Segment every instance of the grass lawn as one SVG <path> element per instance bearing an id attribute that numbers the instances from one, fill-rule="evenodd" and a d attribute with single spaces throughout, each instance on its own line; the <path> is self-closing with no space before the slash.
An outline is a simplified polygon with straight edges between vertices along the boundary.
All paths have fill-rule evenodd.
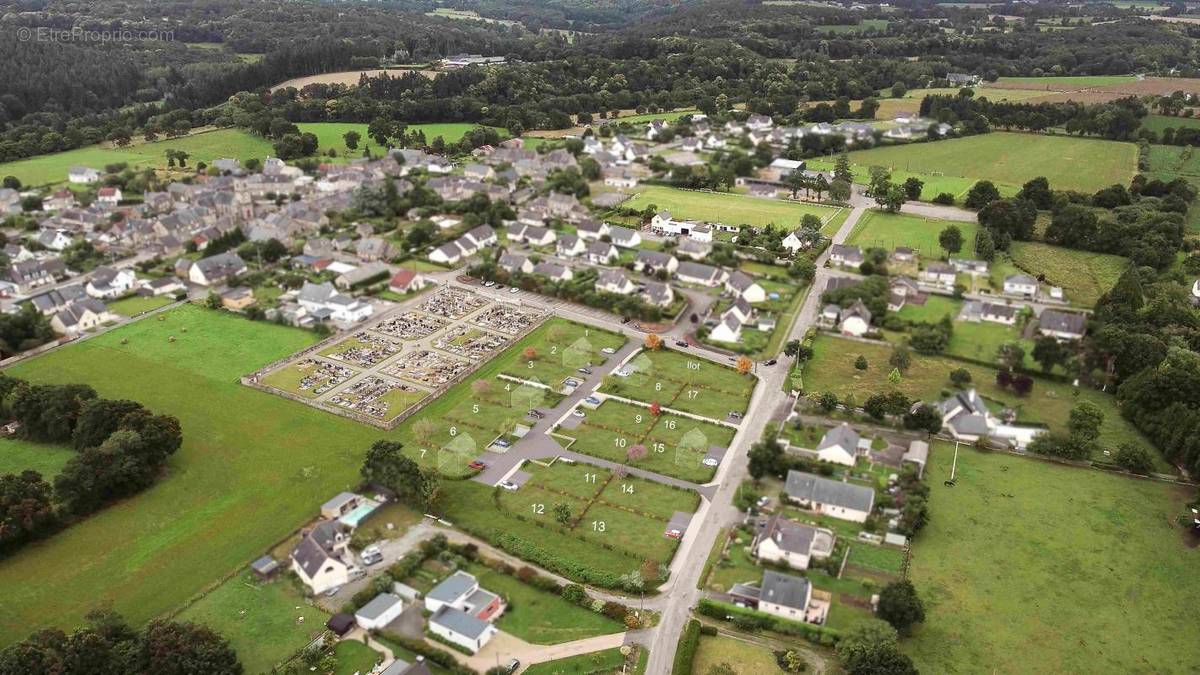
<path id="1" fill-rule="evenodd" d="M 1055 246 L 1038 242 L 1012 242 L 1009 251 L 1009 256 L 1016 267 L 1034 276 L 1045 275 L 1046 284 L 1062 287 L 1067 301 L 1076 306 L 1093 307 L 1100 296 L 1114 285 L 1129 264 L 1128 259 L 1115 255 L 1091 252 Z"/>
<path id="2" fill-rule="evenodd" d="M 795 229 L 804 215 L 811 214 L 820 218 L 824 224 L 845 210 L 834 207 L 746 196 L 737 194 L 693 191 L 664 186 L 645 186 L 622 206 L 641 210 L 652 203 L 658 210 L 666 209 L 677 219 L 719 222 L 734 225 L 747 224 L 760 227 L 772 224 L 779 228 Z"/>
<path id="3" fill-rule="evenodd" d="M 526 675 L 592 675 L 617 672 L 623 667 L 624 659 L 618 647 L 606 650 L 574 656 L 542 663 L 534 664 L 522 671 Z"/>
<path id="4" fill-rule="evenodd" d="M 496 624 L 498 628 L 523 640 L 536 644 L 549 645 L 624 631 L 624 625 L 595 612 L 565 600 L 561 596 L 540 590 L 522 582 L 510 575 L 501 574 L 483 566 L 473 565 L 467 570 L 477 577 L 482 587 L 502 596 L 510 604 Z"/>
<path id="5" fill-rule="evenodd" d="M 960 202 L 974 183 L 975 179 L 966 177 L 932 173 L 914 170 L 907 170 L 893 167 L 891 171 L 892 181 L 901 183 L 910 177 L 915 177 L 923 181 L 922 200 L 930 201 L 940 193 L 950 193 Z M 852 156 L 851 170 L 853 182 L 864 185 L 870 182 L 870 165 L 855 163 Z M 827 159 L 808 160 L 809 168 L 828 172 L 835 168 L 835 162 Z M 1013 196 L 1020 188 L 1004 185 L 996 185 L 1003 196 Z"/>
<path id="6" fill-rule="evenodd" d="M 983 321 L 977 322 L 955 322 L 952 338 L 945 352 L 950 355 L 982 361 L 995 362 L 997 352 L 1001 345 L 1014 341 L 1019 342 L 1025 350 L 1026 357 L 1024 362 L 1027 368 L 1035 365 L 1030 357 L 1033 347 L 1033 341 L 1021 339 L 1018 327 Z"/>
<path id="7" fill-rule="evenodd" d="M 154 411 L 178 416 L 183 429 L 184 445 L 169 463 L 169 473 L 143 493 L 113 505 L 0 563 L 0 587 L 5 589 L 7 611 L 0 618 L 0 643 L 7 644 L 43 627 L 76 627 L 90 609 L 109 605 L 135 625 L 176 608 L 223 575 L 248 563 L 316 514 L 317 505 L 358 481 L 358 468 L 366 448 L 381 435 L 376 429 L 237 384 L 237 377 L 315 343 L 315 334 L 187 305 L 151 319 L 140 321 L 13 366 L 8 373 L 35 382 L 92 384 L 104 397 L 135 399 Z"/>
<path id="8" fill-rule="evenodd" d="M 598 366 L 606 362 L 609 357 L 601 351 L 606 348 L 616 350 L 623 346 L 627 340 L 625 336 L 605 330 L 559 319 L 551 319 L 545 326 L 531 335 L 537 338 L 524 340 L 526 346 L 531 347 L 536 351 L 532 359 L 522 355 L 524 349 L 506 356 L 501 373 L 526 380 L 534 380 L 557 388 L 565 378 L 575 375 L 578 368 L 590 365 Z"/>
<path id="9" fill-rule="evenodd" d="M 670 349 L 656 351 L 643 350 L 630 363 L 631 376 L 624 378 L 614 376 L 602 387 L 602 391 L 648 403 L 659 402 L 662 406 L 715 419 L 725 419 L 730 411 L 745 412 L 757 379 L 751 375 L 740 375 L 732 368 Z"/>
<path id="10" fill-rule="evenodd" d="M 1185 117 L 1162 115 L 1147 115 L 1142 121 L 1142 128 L 1150 130 L 1161 134 L 1164 129 L 1169 128 L 1200 128 L 1200 118 L 1194 117 Z M 1177 146 L 1167 146 L 1170 147 L 1179 147 Z"/>
<path id="11" fill-rule="evenodd" d="M 382 658 L 381 654 L 361 642 L 354 640 L 341 640 L 335 646 L 334 651 L 337 661 L 337 665 L 332 675 L 354 675 L 369 672 Z"/>
<path id="12" fill-rule="evenodd" d="M 964 448 L 959 451 L 955 487 L 945 487 L 953 454 L 952 446 L 937 443 L 931 450 L 926 483 L 931 487 L 929 523 L 915 540 L 910 577 L 927 604 L 927 621 L 902 645 L 922 672 L 965 672 L 982 663 L 993 672 L 1059 673 L 1074 672 L 1192 673 L 1200 658 L 1200 642 L 1180 638 L 1200 601 L 1200 588 L 1179 581 L 1190 578 L 1199 562 L 1200 551 L 1185 545 L 1180 530 L 1172 523 L 1193 491 L 1157 483 Z"/>
<path id="13" fill-rule="evenodd" d="M 894 214 L 871 209 L 860 220 L 848 238 L 847 243 L 868 247 L 882 248 L 889 251 L 901 246 L 916 249 L 924 258 L 937 258 L 946 254 L 938 242 L 939 234 L 949 226 L 956 226 L 963 235 L 964 250 L 959 253 L 966 258 L 973 255 L 978 224 L 974 222 L 940 220 L 905 214 Z"/>
<path id="14" fill-rule="evenodd" d="M 85 166 L 102 170 L 105 165 L 124 162 L 134 168 L 153 167 L 159 169 L 166 169 L 165 151 L 169 148 L 189 153 L 189 174 L 197 162 L 208 162 L 225 156 L 243 160 L 253 158 L 262 159 L 273 154 L 272 144 L 262 138 L 240 129 L 220 129 L 197 133 L 181 138 L 131 144 L 123 149 L 106 144 L 89 146 L 73 150 L 34 157 L 0 164 L 0 175 L 15 175 L 25 186 L 66 183 L 68 169 L 73 166 Z"/>
<path id="15" fill-rule="evenodd" d="M 923 305 L 905 304 L 897 313 L 900 318 L 910 321 L 919 322 L 939 322 L 944 316 L 949 315 L 952 319 L 956 318 L 961 308 L 962 302 L 949 297 L 930 294 L 927 298 Z"/>
<path id="16" fill-rule="evenodd" d="M 33 470 L 42 475 L 50 483 L 62 468 L 76 453 L 71 447 L 37 443 L 15 438 L 0 438 L 0 474 L 19 474 L 26 470 Z"/>
<path id="17" fill-rule="evenodd" d="M 361 157 L 364 148 L 370 145 L 373 155 L 382 155 L 385 149 L 379 147 L 367 134 L 368 123 L 316 122 L 297 124 L 302 133 L 312 133 L 318 137 L 318 154 L 322 154 L 332 148 L 336 150 L 339 158 L 352 159 Z M 439 135 L 448 143 L 458 142 L 468 131 L 479 125 L 468 123 L 432 123 L 407 125 L 408 132 L 422 131 L 430 143 Z M 356 130 L 361 136 L 357 149 L 351 150 L 346 147 L 343 136 L 350 130 Z M 507 135 L 506 130 L 500 129 L 501 136 Z"/>
<path id="18" fill-rule="evenodd" d="M 237 652 L 248 673 L 264 673 L 296 652 L 323 630 L 329 614 L 317 606 L 307 604 L 298 588 L 286 577 L 266 584 L 259 583 L 251 573 L 242 573 L 234 576 L 182 612 L 177 619 L 205 624 L 226 638 Z"/>
<path id="19" fill-rule="evenodd" d="M 1069 413 L 1078 400 L 1090 400 L 1105 413 L 1099 443 L 1111 449 L 1124 442 L 1134 442 L 1150 447 L 1150 443 L 1119 414 L 1114 397 L 1096 390 L 1073 387 L 1069 384 L 1036 376 L 1033 391 L 1023 399 L 995 384 L 995 368 L 985 367 L 944 356 L 925 356 L 914 354 L 912 364 L 897 388 L 910 397 L 928 401 L 942 400 L 942 390 L 953 390 L 947 375 L 955 369 L 964 368 L 972 374 L 973 386 L 992 403 L 993 412 L 998 412 L 1002 404 L 1015 408 L 1020 422 L 1046 425 L 1051 429 L 1065 433 Z M 805 367 L 803 378 L 805 393 L 814 394 L 830 391 L 841 397 L 852 394 L 859 403 L 890 386 L 887 377 L 892 368 L 887 363 L 891 347 L 886 345 L 861 343 L 823 335 L 813 341 L 815 356 Z M 859 354 L 865 356 L 870 366 L 865 372 L 856 370 L 853 364 Z M 1152 453 L 1159 471 L 1174 472 L 1157 453 Z"/>
<path id="20" fill-rule="evenodd" d="M 1136 145 L 1132 143 L 1061 136 L 993 132 L 986 134 L 926 143 L 887 146 L 848 153 L 850 161 L 865 168 L 874 165 L 892 168 L 897 179 L 902 179 L 897 171 L 915 171 L 974 181 L 987 178 L 1014 191 L 1027 181 L 1038 176 L 1046 176 L 1053 188 L 1092 192 L 1116 183 L 1128 184 L 1136 169 Z M 940 189 L 927 185 L 923 196 L 930 199 Z"/>
<path id="21" fill-rule="evenodd" d="M 702 636 L 693 663 L 692 673 L 703 675 L 724 664 L 729 665 L 737 675 L 767 675 L 784 672 L 778 665 L 772 652 L 768 648 L 730 637 L 720 636 Z"/>
<path id="22" fill-rule="evenodd" d="M 134 295 L 108 304 L 109 309 L 114 312 L 126 316 L 133 316 L 165 306 L 175 301 L 169 296 L 138 296 Z"/>

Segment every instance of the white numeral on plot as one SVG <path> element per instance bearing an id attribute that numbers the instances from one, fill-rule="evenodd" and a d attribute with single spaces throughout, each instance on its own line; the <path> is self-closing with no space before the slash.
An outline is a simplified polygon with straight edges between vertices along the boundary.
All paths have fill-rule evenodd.
<path id="1" fill-rule="evenodd" d="M 597 474 L 593 473 L 585 473 L 584 476 L 585 482 L 590 483 L 595 483 L 597 478 Z"/>
<path id="2" fill-rule="evenodd" d="M 622 492 L 626 494 L 634 494 L 634 489 L 633 485 L 627 484 L 622 484 Z"/>
<path id="3" fill-rule="evenodd" d="M 592 521 L 592 527 L 594 531 L 599 532 L 606 532 L 606 523 L 603 521 Z"/>
<path id="4" fill-rule="evenodd" d="M 615 438 L 614 441 L 615 446 L 619 448 L 625 448 L 627 444 L 627 440 L 624 438 Z"/>
<path id="5" fill-rule="evenodd" d="M 531 505 L 533 513 L 536 515 L 543 515 L 545 511 L 545 505 L 541 503 L 535 503 Z"/>

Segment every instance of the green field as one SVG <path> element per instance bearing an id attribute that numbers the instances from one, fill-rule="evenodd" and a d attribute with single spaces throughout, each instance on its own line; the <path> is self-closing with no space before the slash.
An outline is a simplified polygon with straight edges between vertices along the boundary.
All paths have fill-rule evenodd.
<path id="1" fill-rule="evenodd" d="M 991 404 L 994 413 L 1003 405 L 1016 410 L 1018 422 L 1045 425 L 1053 430 L 1065 433 L 1070 410 L 1081 400 L 1093 401 L 1105 414 L 1099 442 L 1103 447 L 1114 448 L 1121 443 L 1134 442 L 1150 448 L 1150 443 L 1120 415 L 1114 396 L 1086 388 L 1074 388 L 1069 384 L 1036 376 L 1032 392 L 1023 398 L 995 385 L 995 369 L 943 356 L 924 356 L 914 354 L 911 367 L 905 372 L 897 389 L 910 397 L 928 401 L 941 401 L 943 391 L 954 389 L 948 378 L 950 371 L 965 367 L 972 375 L 973 385 Z M 813 395 L 829 391 L 842 398 L 851 394 L 860 405 L 870 396 L 889 387 L 888 375 L 893 368 L 887 363 L 891 350 L 889 345 L 854 342 L 835 337 L 821 336 L 812 343 L 815 354 L 805 367 L 803 378 L 805 394 Z M 860 354 L 867 359 L 869 366 L 865 372 L 855 369 L 854 362 Z M 1173 472 L 1157 453 L 1152 453 L 1160 471 Z"/>
<path id="2" fill-rule="evenodd" d="M 1182 176 L 1194 184 L 1200 184 L 1200 154 L 1195 153 L 1196 149 L 1190 146 L 1174 146 L 1152 145 L 1150 153 L 1150 167 L 1148 174 L 1153 178 L 1159 178 L 1166 181 Z"/>
<path id="3" fill-rule="evenodd" d="M 72 448 L 32 442 L 14 438 L 1 438 L 0 443 L 0 474 L 19 474 L 26 470 L 32 470 L 41 474 L 43 478 L 52 483 L 54 478 L 62 468 L 76 453 Z"/>
<path id="4" fill-rule="evenodd" d="M 886 146 L 849 153 L 850 162 L 865 168 L 875 165 L 891 168 L 897 179 L 902 179 L 899 171 L 909 171 L 965 180 L 970 184 L 977 180 L 988 179 L 1013 191 L 1032 178 L 1045 175 L 1052 188 L 1092 192 L 1116 183 L 1128 184 L 1136 169 L 1136 145 L 1122 142 L 1059 136 L 994 132 L 980 135 L 925 143 Z M 927 185 L 923 196 L 928 199 L 941 190 L 958 194 L 952 189 Z"/>
<path id="5" fill-rule="evenodd" d="M 103 396 L 137 400 L 153 411 L 175 415 L 181 422 L 185 443 L 168 464 L 168 474 L 140 495 L 121 501 L 0 563 L 0 587 L 5 589 L 7 611 L 0 618 L 0 643 L 6 644 L 44 627 L 79 625 L 87 612 L 103 604 L 119 612 L 135 624 L 170 611 L 224 575 L 248 563 L 316 514 L 318 504 L 358 481 L 358 466 L 367 447 L 380 435 L 375 429 L 237 384 L 237 377 L 314 343 L 314 334 L 189 305 L 146 319 L 22 363 L 8 370 L 11 375 L 39 382 L 92 384 Z"/>
<path id="6" fill-rule="evenodd" d="M 226 638 L 237 652 L 248 674 L 264 673 L 291 656 L 322 631 L 330 615 L 318 606 L 307 604 L 301 591 L 288 579 L 284 578 L 262 585 L 250 572 L 235 575 L 181 613 L 177 619 L 205 624 Z"/>
<path id="7" fill-rule="evenodd" d="M 363 643 L 355 640 L 343 640 L 336 643 L 334 651 L 337 662 L 333 675 L 358 675 L 369 672 L 382 658 L 381 654 Z"/>
<path id="8" fill-rule="evenodd" d="M 1200 118 L 1162 115 L 1152 115 L 1145 116 L 1142 120 L 1142 128 L 1161 134 L 1164 129 L 1169 128 L 1200 128 Z"/>
<path id="9" fill-rule="evenodd" d="M 951 298 L 931 294 L 927 296 L 926 302 L 922 305 L 906 303 L 897 313 L 900 318 L 915 322 L 936 322 L 948 315 L 953 319 L 957 317 L 962 303 Z"/>
<path id="10" fill-rule="evenodd" d="M 954 326 L 954 332 L 946 351 L 950 355 L 987 362 L 995 362 L 998 349 L 1006 342 L 1019 342 L 1025 350 L 1026 356 L 1024 363 L 1026 367 L 1036 367 L 1030 356 L 1034 345 L 1032 341 L 1020 339 L 1020 332 L 1018 326 L 1008 326 L 993 322 L 981 321 L 977 323 L 969 322 L 957 322 Z"/>
<path id="11" fill-rule="evenodd" d="M 1014 266 L 1034 276 L 1045 274 L 1046 284 L 1062 287 L 1067 301 L 1076 306 L 1092 307 L 1103 293 L 1109 290 L 1128 266 L 1128 259 L 1120 256 L 1071 249 L 1035 242 L 1012 242 L 1009 251 L 1009 256 Z"/>
<path id="12" fill-rule="evenodd" d="M 540 590 L 522 582 L 513 576 L 500 573 L 479 565 L 473 565 L 467 570 L 475 575 L 482 587 L 503 597 L 509 605 L 496 624 L 499 629 L 533 644 L 549 645 L 624 631 L 624 625 L 605 616 L 565 600 L 559 595 Z"/>
<path id="13" fill-rule="evenodd" d="M 1117 76 L 1054 76 L 1032 77 L 1001 77 L 998 81 L 1003 83 L 1024 85 L 1032 89 L 1047 88 L 1058 90 L 1077 88 L 1100 87 L 1111 86 L 1137 81 L 1136 76 Z"/>
<path id="14" fill-rule="evenodd" d="M 946 488 L 954 446 L 938 443 L 932 449 L 925 482 L 931 487 L 929 525 L 916 537 L 910 576 L 927 606 L 927 620 L 902 646 L 923 673 L 973 672 L 978 668 L 1000 673 L 1191 673 L 1200 661 L 1200 643 L 1186 638 L 1200 595 L 1200 589 L 1187 582 L 1200 561 L 1174 521 L 1194 491 L 1158 483 L 962 448 L 958 457 L 955 486 Z"/>
<path id="15" fill-rule="evenodd" d="M 526 675 L 597 675 L 601 673 L 614 673 L 619 671 L 624 663 L 624 659 L 618 647 L 588 654 L 584 654 L 532 665 L 522 671 Z"/>
<path id="16" fill-rule="evenodd" d="M 963 235 L 964 249 L 958 255 L 969 257 L 973 255 L 975 238 L 978 230 L 978 224 L 974 222 L 941 220 L 912 215 L 870 210 L 861 218 L 846 242 L 866 247 L 877 247 L 890 251 L 901 246 L 913 248 L 926 258 L 938 258 L 946 256 L 938 241 L 938 237 L 943 230 L 952 225 L 958 228 Z"/>
<path id="17" fill-rule="evenodd" d="M 114 312 L 126 316 L 133 316 L 165 306 L 174 301 L 170 296 L 138 296 L 134 295 L 108 304 L 109 309 Z"/>
<path id="18" fill-rule="evenodd" d="M 892 181 L 901 183 L 910 177 L 915 177 L 923 182 L 921 199 L 929 201 L 941 193 L 951 193 L 959 203 L 974 183 L 975 179 L 957 176 L 941 175 L 918 171 L 909 171 L 894 168 L 890 171 Z M 870 166 L 865 164 L 851 164 L 852 181 L 863 186 L 870 183 Z M 834 170 L 836 162 L 826 159 L 808 160 L 808 168 L 828 172 Z M 1020 188 L 998 185 L 1000 192 L 1007 197 L 1015 194 Z"/>
<path id="19" fill-rule="evenodd" d="M 733 225 L 747 224 L 752 226 L 761 227 L 771 224 L 789 231 L 797 227 L 805 214 L 817 215 L 824 222 L 833 222 L 839 215 L 844 221 L 845 211 L 839 208 L 726 193 L 692 191 L 663 186 L 644 186 L 622 206 L 640 210 L 652 204 L 658 210 L 666 209 L 677 219 L 717 222 Z"/>
<path id="20" fill-rule="evenodd" d="M 318 153 L 322 154 L 332 148 L 336 150 L 339 158 L 361 158 L 364 147 L 370 146 L 373 155 L 381 155 L 386 148 L 380 148 L 367 134 L 368 125 L 360 123 L 322 122 L 311 122 L 297 124 L 302 133 L 312 133 L 318 137 Z M 427 142 L 432 143 L 437 136 L 441 136 L 448 143 L 458 142 L 469 131 L 477 125 L 469 123 L 431 123 L 407 125 L 408 132 L 421 131 L 425 134 Z M 361 137 L 357 149 L 352 151 L 347 148 L 343 136 L 350 130 L 358 131 Z M 507 131 L 500 129 L 501 135 L 506 135 Z"/>
<path id="21" fill-rule="evenodd" d="M 768 675 L 784 673 L 779 667 L 770 649 L 730 637 L 720 636 L 702 636 L 696 653 L 692 672 L 698 675 L 703 675 L 724 664 L 730 666 L 736 675 Z"/>
<path id="22" fill-rule="evenodd" d="M 26 186 L 52 185 L 66 182 L 69 167 L 84 166 L 102 170 L 106 165 L 124 162 L 135 168 L 152 167 L 158 169 L 166 169 L 165 150 L 172 149 L 190 153 L 189 169 L 199 162 L 206 162 L 225 157 L 245 160 L 253 158 L 262 159 L 273 154 L 272 145 L 262 137 L 237 129 L 221 129 L 197 133 L 182 138 L 144 143 L 136 143 L 124 148 L 111 147 L 107 144 L 92 146 L 0 164 L 0 176 L 14 175 Z"/>
<path id="23" fill-rule="evenodd" d="M 606 379 L 601 391 L 649 403 L 657 402 L 663 407 L 704 416 L 723 421 L 732 410 L 744 414 L 757 380 L 751 375 L 740 375 L 732 368 L 698 357 L 691 357 L 682 352 L 669 349 L 656 351 L 643 350 L 624 368 L 630 372 L 629 377 L 612 376 Z"/>

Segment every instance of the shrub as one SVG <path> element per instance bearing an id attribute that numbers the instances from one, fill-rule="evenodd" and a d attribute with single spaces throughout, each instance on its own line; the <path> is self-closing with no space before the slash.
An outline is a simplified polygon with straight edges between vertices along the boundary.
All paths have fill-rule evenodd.
<path id="1" fill-rule="evenodd" d="M 562 588 L 561 595 L 563 599 L 574 604 L 583 604 L 588 601 L 588 597 L 583 587 L 578 584 L 568 584 Z"/>
<path id="2" fill-rule="evenodd" d="M 718 630 L 715 626 L 703 625 L 700 629 L 701 635 L 710 636 L 714 636 L 718 635 Z"/>
<path id="3" fill-rule="evenodd" d="M 617 621 L 622 621 L 628 612 L 627 606 L 617 602 L 609 601 L 604 603 L 601 613 L 610 618 Z"/>
<path id="4" fill-rule="evenodd" d="M 953 205 L 955 201 L 954 195 L 947 192 L 941 192 L 932 199 L 933 203 L 944 205 Z"/>

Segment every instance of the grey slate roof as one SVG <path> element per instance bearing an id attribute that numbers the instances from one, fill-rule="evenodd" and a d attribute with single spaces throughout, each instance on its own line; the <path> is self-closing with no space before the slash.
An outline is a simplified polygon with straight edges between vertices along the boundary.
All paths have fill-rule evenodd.
<path id="1" fill-rule="evenodd" d="M 374 598 L 355 613 L 355 616 L 367 620 L 372 620 L 377 619 L 398 604 L 402 604 L 402 600 L 399 596 L 389 593 L 381 593 Z"/>
<path id="2" fill-rule="evenodd" d="M 461 570 L 452 575 L 430 590 L 426 597 L 433 600 L 446 603 L 453 603 L 472 589 L 477 583 L 474 576 Z"/>
<path id="3" fill-rule="evenodd" d="M 818 451 L 827 448 L 837 446 L 842 447 L 852 454 L 856 452 L 860 437 L 858 433 L 846 423 L 842 424 L 827 431 L 816 448 Z"/>
<path id="4" fill-rule="evenodd" d="M 436 623 L 470 639 L 477 639 L 486 631 L 490 624 L 449 606 L 443 606 L 429 618 L 430 623 Z"/>
<path id="5" fill-rule="evenodd" d="M 789 496 L 797 499 L 867 512 L 872 510 L 875 494 L 873 489 L 867 487 L 845 483 L 794 470 L 789 470 L 784 490 Z"/>
<path id="6" fill-rule="evenodd" d="M 1039 327 L 1043 330 L 1082 335 L 1086 324 L 1086 317 L 1081 314 L 1048 309 L 1039 316 Z"/>
<path id="7" fill-rule="evenodd" d="M 808 554 L 811 549 L 817 532 L 816 528 L 785 519 L 781 514 L 775 514 L 766 524 L 760 535 L 761 539 L 773 539 L 781 550 L 795 553 Z"/>
<path id="8" fill-rule="evenodd" d="M 809 595 L 809 582 L 805 578 L 782 574 L 772 571 L 764 571 L 760 594 L 760 601 L 802 610 L 807 609 L 807 602 Z"/>

